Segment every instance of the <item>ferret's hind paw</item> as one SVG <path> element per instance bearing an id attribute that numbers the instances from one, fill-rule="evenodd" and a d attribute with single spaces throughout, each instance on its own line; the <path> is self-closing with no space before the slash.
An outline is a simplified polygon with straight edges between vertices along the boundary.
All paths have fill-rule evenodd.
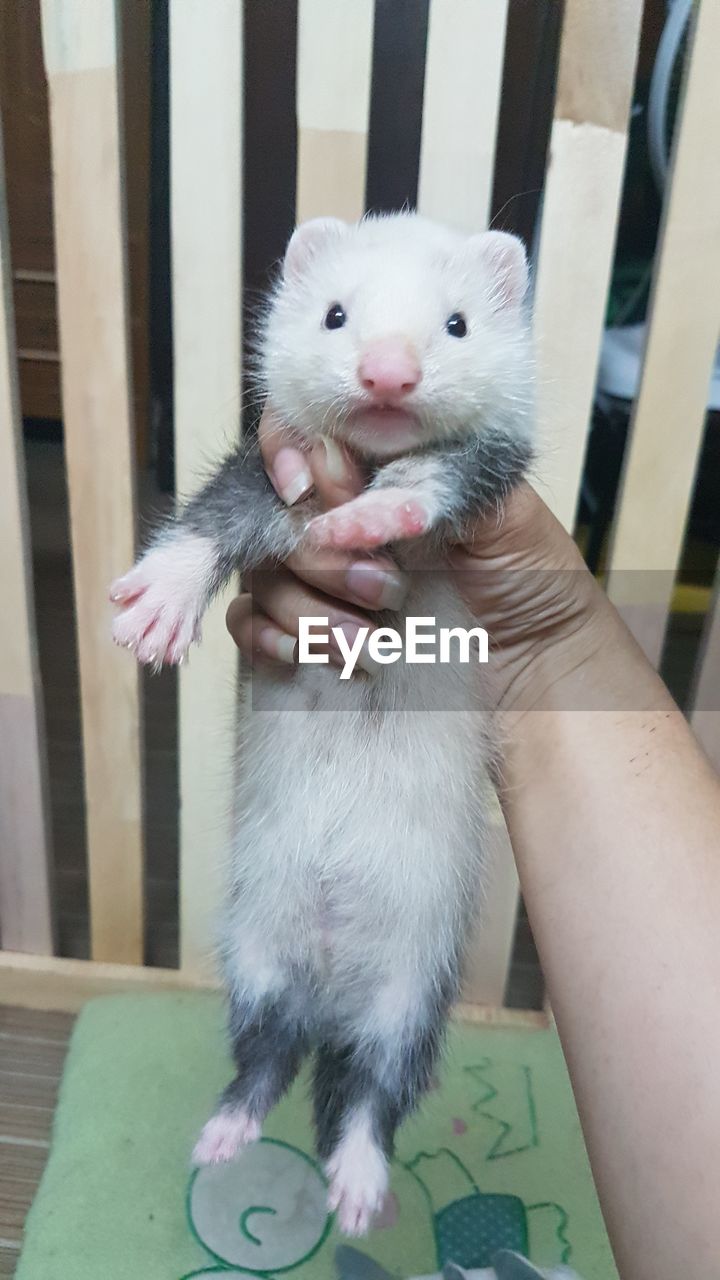
<path id="1" fill-rule="evenodd" d="M 420 536 L 430 528 L 431 519 L 427 504 L 408 491 L 399 488 L 366 492 L 358 497 L 313 519 L 307 527 L 307 537 L 315 546 L 328 546 L 346 549 L 371 549 L 391 542 Z"/>
<path id="2" fill-rule="evenodd" d="M 223 1110 L 211 1117 L 204 1127 L 193 1152 L 192 1163 L 196 1166 L 202 1166 L 228 1162 L 234 1159 L 243 1147 L 258 1140 L 261 1135 L 261 1125 L 258 1120 L 250 1116 L 243 1110 Z"/>
<path id="3" fill-rule="evenodd" d="M 343 1149 L 342 1143 L 325 1166 L 329 1180 L 328 1207 L 331 1212 L 336 1212 L 341 1231 L 347 1236 L 358 1237 L 367 1234 L 377 1213 L 381 1210 L 387 1190 L 388 1182 L 387 1162 L 379 1150 L 369 1144 L 364 1152 L 357 1150 Z"/>

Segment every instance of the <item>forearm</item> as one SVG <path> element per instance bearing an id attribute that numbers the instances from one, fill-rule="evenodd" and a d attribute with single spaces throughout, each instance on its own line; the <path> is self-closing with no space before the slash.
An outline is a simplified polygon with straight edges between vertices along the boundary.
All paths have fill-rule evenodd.
<path id="1" fill-rule="evenodd" d="M 536 686 L 541 696 L 536 710 L 508 710 L 504 804 L 524 894 L 567 1059 L 604 1211 L 623 1280 L 676 1280 L 680 1274 L 713 1274 L 717 1264 L 717 1185 L 720 1174 L 720 1091 L 715 1085 L 720 1044 L 717 1013 L 720 1006 L 720 787 L 681 715 L 618 619 L 608 613 L 601 643 L 588 663 L 580 663 L 555 682 L 549 661 Z"/>

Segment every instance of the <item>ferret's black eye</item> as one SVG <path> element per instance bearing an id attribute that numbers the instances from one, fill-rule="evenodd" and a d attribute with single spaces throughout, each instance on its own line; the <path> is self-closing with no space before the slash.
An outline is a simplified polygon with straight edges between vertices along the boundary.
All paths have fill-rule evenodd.
<path id="1" fill-rule="evenodd" d="M 468 333 L 466 320 L 461 313 L 453 313 L 446 322 L 446 330 L 449 335 L 458 338 L 463 338 Z"/>
<path id="2" fill-rule="evenodd" d="M 338 329 L 344 326 L 347 318 L 345 311 L 340 304 L 333 304 L 326 313 L 324 321 L 324 327 L 330 330 Z"/>

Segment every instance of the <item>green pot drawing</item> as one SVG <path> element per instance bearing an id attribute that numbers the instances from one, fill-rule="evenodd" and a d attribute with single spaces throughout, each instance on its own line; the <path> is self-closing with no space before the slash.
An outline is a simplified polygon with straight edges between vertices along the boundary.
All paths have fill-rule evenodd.
<path id="1" fill-rule="evenodd" d="M 488 1193 L 481 1191 L 468 1170 L 456 1154 L 445 1147 L 432 1152 L 422 1151 L 404 1166 L 421 1188 L 426 1199 L 433 1224 L 438 1267 L 452 1263 L 464 1269 L 491 1268 L 497 1252 L 508 1251 L 527 1256 L 529 1240 L 528 1219 L 535 1212 L 551 1212 L 555 1219 L 555 1233 L 561 1249 L 560 1261 L 567 1263 L 571 1250 L 565 1234 L 568 1218 L 561 1206 L 549 1202 L 526 1206 L 520 1197 L 510 1194 Z"/>

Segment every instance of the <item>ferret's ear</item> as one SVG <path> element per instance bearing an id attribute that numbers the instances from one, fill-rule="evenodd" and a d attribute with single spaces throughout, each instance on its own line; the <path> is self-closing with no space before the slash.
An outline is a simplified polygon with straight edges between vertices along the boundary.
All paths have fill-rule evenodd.
<path id="1" fill-rule="evenodd" d="M 289 242 L 285 255 L 283 273 L 286 279 L 297 279 L 301 277 L 317 254 L 331 241 L 339 238 L 346 232 L 348 224 L 336 218 L 326 217 L 313 219 L 300 224 L 295 230 Z"/>
<path id="2" fill-rule="evenodd" d="M 475 254 L 489 272 L 493 282 L 493 298 L 497 303 L 499 309 L 504 307 L 517 308 L 522 302 L 527 290 L 529 278 L 528 266 L 525 248 L 521 240 L 510 233 L 495 231 L 490 231 L 470 237 L 467 249 Z"/>

